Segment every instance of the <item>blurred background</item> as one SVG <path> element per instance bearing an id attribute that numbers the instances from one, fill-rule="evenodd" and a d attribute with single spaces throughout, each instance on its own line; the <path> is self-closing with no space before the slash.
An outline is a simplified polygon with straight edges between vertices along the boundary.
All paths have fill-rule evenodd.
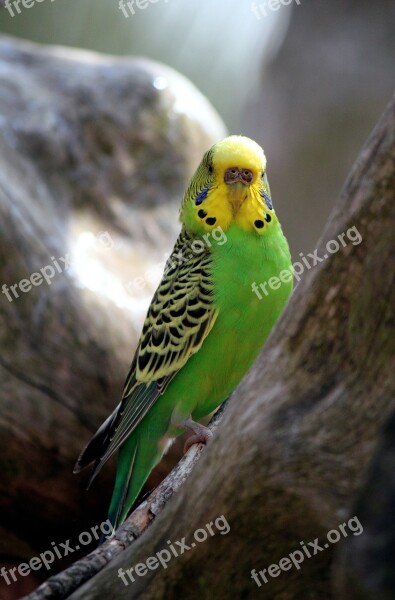
<path id="1" fill-rule="evenodd" d="M 354 160 L 395 89 L 395 4 L 389 0 L 330 0 L 280 0 L 272 10 L 270 0 L 141 0 L 128 3 L 108 0 L 26 0 L 26 4 L 0 1 L 0 132 L 2 164 L 1 187 L 4 198 L 0 247 L 1 282 L 11 284 L 47 263 L 48 256 L 80 251 L 78 260 L 62 282 L 39 288 L 10 305 L 1 297 L 0 312 L 3 324 L 0 370 L 2 417 L 0 415 L 2 558 L 8 567 L 84 529 L 87 513 L 92 525 L 104 519 L 113 478 L 110 469 L 94 491 L 85 496 L 83 480 L 71 477 L 72 461 L 117 400 L 148 304 L 161 272 L 158 263 L 170 251 L 178 230 L 177 209 L 183 188 L 204 150 L 227 131 L 252 137 L 265 148 L 273 201 L 294 256 L 314 250 Z M 0 580 L 1 599 L 16 598 L 49 574 L 40 572 L 9 587 Z M 155 485 L 177 459 L 177 447 L 149 482 L 147 489 Z M 79 424 L 55 412 L 68 403 Z M 144 285 L 125 285 L 146 274 L 151 267 L 155 270 Z M 31 411 L 31 396 L 21 384 L 35 387 L 37 411 Z M 73 48 L 111 55 L 106 57 L 74 52 Z M 60 560 L 51 574 L 68 563 Z M 65 386 L 72 370 L 75 381 Z M 192 85 L 167 67 L 190 79 Z M 48 46 L 26 45 L 22 40 Z"/>
<path id="2" fill-rule="evenodd" d="M 230 133 L 242 133 L 257 139 L 268 155 L 273 195 L 295 255 L 313 247 L 358 151 L 393 92 L 395 42 L 393 32 L 395 9 L 390 0 L 379 0 L 374 3 L 364 0 L 341 1 L 279 0 L 276 10 L 271 10 L 269 1 L 229 0 L 157 0 L 155 4 L 144 0 L 144 10 L 134 5 L 121 7 L 117 0 L 41 0 L 28 9 L 22 7 L 20 14 L 13 8 L 14 17 L 6 10 L 0 11 L 0 31 L 40 43 L 70 46 L 123 56 L 142 56 L 167 64 L 186 76 L 206 95 L 224 120 Z"/>

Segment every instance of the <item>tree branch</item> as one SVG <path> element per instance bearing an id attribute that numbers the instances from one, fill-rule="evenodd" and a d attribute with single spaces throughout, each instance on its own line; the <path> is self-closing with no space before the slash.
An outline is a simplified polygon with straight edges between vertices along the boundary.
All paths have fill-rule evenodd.
<path id="1" fill-rule="evenodd" d="M 31 600 L 59 600 L 67 597 L 76 589 L 95 575 L 132 543 L 139 538 L 156 517 L 161 513 L 170 499 L 178 490 L 190 474 L 204 451 L 205 445 L 201 443 L 193 445 L 171 472 L 161 483 L 129 516 L 125 522 L 116 532 L 113 537 L 85 557 L 79 560 L 59 574 L 51 577 L 27 597 Z M 208 426 L 211 431 L 215 431 L 222 419 L 228 400 L 218 410 L 212 418 Z"/>

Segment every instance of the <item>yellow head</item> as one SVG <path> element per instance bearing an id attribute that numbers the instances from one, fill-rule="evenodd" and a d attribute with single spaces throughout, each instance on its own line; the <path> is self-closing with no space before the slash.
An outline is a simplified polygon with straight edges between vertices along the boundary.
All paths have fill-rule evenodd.
<path id="1" fill-rule="evenodd" d="M 254 231 L 259 235 L 263 235 L 275 218 L 270 196 L 270 190 L 266 174 L 266 158 L 261 147 L 251 139 L 243 136 L 231 136 L 219 142 L 206 152 L 188 187 L 181 206 L 181 220 L 186 228 L 196 234 L 203 234 L 216 227 L 221 227 L 225 232 L 233 223 L 247 231 Z"/>

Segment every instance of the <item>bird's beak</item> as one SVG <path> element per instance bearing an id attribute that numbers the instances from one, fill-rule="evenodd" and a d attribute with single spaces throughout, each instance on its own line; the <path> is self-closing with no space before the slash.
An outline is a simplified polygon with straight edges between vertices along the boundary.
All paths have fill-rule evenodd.
<path id="1" fill-rule="evenodd" d="M 231 167 L 226 170 L 224 174 L 224 181 L 227 185 L 229 192 L 229 199 L 232 209 L 233 214 L 236 215 L 244 201 L 245 201 L 248 195 L 247 189 L 252 183 L 254 178 L 253 173 L 250 169 L 245 168 Z"/>

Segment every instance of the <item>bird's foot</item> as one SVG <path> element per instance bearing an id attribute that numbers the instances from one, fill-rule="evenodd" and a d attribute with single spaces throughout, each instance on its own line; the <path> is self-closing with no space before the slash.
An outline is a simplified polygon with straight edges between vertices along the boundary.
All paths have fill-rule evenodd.
<path id="1" fill-rule="evenodd" d="M 213 432 L 207 427 L 190 419 L 188 419 L 182 423 L 182 426 L 192 431 L 194 435 L 193 435 L 187 439 L 184 445 L 184 454 L 189 450 L 191 446 L 197 443 L 202 443 L 206 444 L 210 441 L 213 436 Z"/>

